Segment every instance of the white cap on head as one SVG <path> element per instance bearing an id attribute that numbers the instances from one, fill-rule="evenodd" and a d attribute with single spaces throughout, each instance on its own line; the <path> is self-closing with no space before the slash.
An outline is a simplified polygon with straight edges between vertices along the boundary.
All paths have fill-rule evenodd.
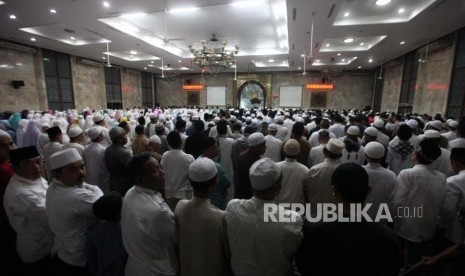
<path id="1" fill-rule="evenodd" d="M 454 120 L 450 120 L 448 123 L 448 126 L 452 128 L 457 128 L 459 124 L 458 123 L 458 122 Z"/>
<path id="2" fill-rule="evenodd" d="M 78 151 L 74 148 L 69 148 L 55 153 L 50 156 L 48 160 L 49 166 L 51 170 L 54 170 L 60 168 L 78 161 L 82 161 L 82 158 Z"/>
<path id="3" fill-rule="evenodd" d="M 68 131 L 68 135 L 70 138 L 74 138 L 80 135 L 83 131 L 80 127 L 75 126 L 75 127 L 70 128 Z"/>
<path id="4" fill-rule="evenodd" d="M 251 147 L 259 145 L 266 142 L 266 141 L 263 134 L 258 132 L 256 132 L 248 136 L 248 143 L 249 147 Z"/>
<path id="5" fill-rule="evenodd" d="M 347 131 L 348 136 L 349 135 L 358 136 L 360 132 L 360 129 L 356 126 L 350 126 Z"/>
<path id="6" fill-rule="evenodd" d="M 433 120 L 435 121 L 431 121 L 429 124 L 429 125 L 437 130 L 441 130 L 442 126 L 442 122 L 438 120 Z"/>
<path id="7" fill-rule="evenodd" d="M 195 182 L 204 182 L 210 180 L 215 177 L 217 173 L 217 169 L 215 163 L 210 159 L 206 157 L 202 157 L 197 159 L 192 163 L 190 164 L 189 169 L 189 179 Z"/>
<path id="8" fill-rule="evenodd" d="M 289 156 L 296 156 L 300 151 L 300 144 L 294 139 L 289 139 L 285 144 L 283 149 L 286 155 L 287 154 Z"/>
<path id="9" fill-rule="evenodd" d="M 297 117 L 296 120 L 296 122 L 299 122 L 304 123 L 305 122 L 304 118 L 301 117 Z"/>
<path id="10" fill-rule="evenodd" d="M 376 141 L 371 141 L 373 142 L 369 142 L 365 147 L 365 154 L 369 157 L 375 159 L 379 159 L 383 157 L 384 156 L 385 150 L 384 146 L 380 143 Z"/>
<path id="11" fill-rule="evenodd" d="M 253 164 L 249 170 L 249 175 L 251 183 L 252 188 L 256 190 L 263 190 L 271 187 L 279 178 L 281 174 L 281 167 L 277 166 L 275 162 L 268 158 L 262 158 L 257 161 Z"/>
<path id="12" fill-rule="evenodd" d="M 441 136 L 439 132 L 440 131 L 433 130 L 429 129 L 431 130 L 426 130 L 423 137 L 426 138 L 440 138 Z"/>
<path id="13" fill-rule="evenodd" d="M 415 119 L 411 119 L 407 121 L 407 125 L 412 129 L 416 129 L 418 127 L 418 123 Z"/>
<path id="14" fill-rule="evenodd" d="M 345 149 L 345 144 L 340 140 L 336 138 L 331 138 L 328 142 L 325 147 L 328 151 L 334 154 L 342 154 L 344 147 Z"/>
<path id="15" fill-rule="evenodd" d="M 94 115 L 93 116 L 92 118 L 94 123 L 104 120 L 104 116 L 102 114 L 98 113 Z"/>
<path id="16" fill-rule="evenodd" d="M 153 135 L 149 138 L 149 142 L 159 144 L 161 145 L 161 140 L 159 136 L 157 135 Z"/>
<path id="17" fill-rule="evenodd" d="M 95 126 L 93 127 L 92 127 L 87 130 L 87 134 L 90 139 L 93 140 L 99 137 L 100 134 L 102 133 L 103 129 L 101 126 Z"/>
<path id="18" fill-rule="evenodd" d="M 276 116 L 275 120 L 277 124 L 278 123 L 283 123 L 284 121 L 284 120 L 283 116 Z"/>
<path id="19" fill-rule="evenodd" d="M 373 124 L 373 126 L 377 128 L 381 128 L 384 127 L 384 123 L 383 120 L 379 119 L 380 120 L 375 120 Z"/>
<path id="20" fill-rule="evenodd" d="M 378 134 L 378 130 L 374 127 L 367 127 L 364 131 L 364 133 L 370 136 L 377 137 Z"/>
<path id="21" fill-rule="evenodd" d="M 276 124 L 272 123 L 273 124 L 268 125 L 268 130 L 271 131 L 277 131 L 278 130 L 278 126 Z"/>
<path id="22" fill-rule="evenodd" d="M 247 117 L 245 121 L 248 122 L 250 122 L 251 124 L 252 120 L 252 117 Z"/>

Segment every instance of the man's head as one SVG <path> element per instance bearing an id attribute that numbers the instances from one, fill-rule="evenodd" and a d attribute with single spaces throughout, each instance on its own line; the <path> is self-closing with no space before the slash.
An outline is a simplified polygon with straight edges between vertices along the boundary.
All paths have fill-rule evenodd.
<path id="1" fill-rule="evenodd" d="M 105 194 L 95 201 L 93 205 L 93 211 L 94 215 L 100 219 L 107 221 L 120 221 L 123 198 L 117 191 L 112 191 Z"/>
<path id="2" fill-rule="evenodd" d="M 152 135 L 149 139 L 149 149 L 154 152 L 160 153 L 161 145 L 161 141 L 160 137 L 156 135 Z"/>
<path id="3" fill-rule="evenodd" d="M 363 139 L 365 143 L 370 143 L 368 142 L 376 141 L 377 140 L 378 130 L 374 127 L 367 127 L 364 131 L 364 135 Z"/>
<path id="4" fill-rule="evenodd" d="M 407 125 L 403 124 L 405 125 L 401 125 L 398 130 L 397 135 L 401 141 L 407 141 L 411 138 L 412 134 L 411 128 Z"/>
<path id="5" fill-rule="evenodd" d="M 180 133 L 176 131 L 171 131 L 167 136 L 167 141 L 169 146 L 173 149 L 181 149 L 182 147 L 182 139 Z"/>
<path id="6" fill-rule="evenodd" d="M 423 139 L 413 154 L 412 157 L 415 163 L 418 164 L 428 165 L 434 162 L 442 153 L 439 146 L 435 141 L 428 139 Z"/>
<path id="7" fill-rule="evenodd" d="M 249 171 L 249 175 L 254 195 L 258 198 L 269 200 L 272 200 L 279 192 L 281 188 L 281 174 L 282 176 L 281 168 L 277 166 L 275 162 L 268 158 L 262 158 L 255 162 L 251 167 Z"/>
<path id="8" fill-rule="evenodd" d="M 87 134 L 89 138 L 90 138 L 92 142 L 100 142 L 103 140 L 103 136 L 102 134 L 103 128 L 100 126 L 95 126 L 93 127 L 92 127 L 87 130 Z"/>
<path id="9" fill-rule="evenodd" d="M 81 156 L 77 150 L 73 148 L 69 148 L 55 153 L 49 157 L 48 163 L 54 177 L 65 185 L 70 186 L 80 185 L 84 179 L 85 175 L 85 170 L 83 161 Z"/>
<path id="10" fill-rule="evenodd" d="M 250 134 L 247 139 L 249 148 L 249 150 L 259 155 L 263 155 L 265 153 L 266 149 L 266 141 L 263 134 L 258 132 L 257 132 Z"/>
<path id="11" fill-rule="evenodd" d="M 50 141 L 55 142 L 63 143 L 62 142 L 62 133 L 61 129 L 57 126 L 50 127 L 52 128 L 47 129 L 47 133 Z"/>
<path id="12" fill-rule="evenodd" d="M 453 148 L 451 151 L 450 160 L 451 158 L 451 163 L 452 167 L 456 173 L 458 173 L 463 170 L 465 170 L 465 148 Z"/>
<path id="13" fill-rule="evenodd" d="M 345 163 L 338 166 L 334 171 L 331 178 L 331 184 L 334 190 L 334 194 L 339 201 L 345 203 L 363 203 L 370 190 L 368 183 L 368 175 L 364 168 L 357 164 L 353 163 Z"/>
<path id="14" fill-rule="evenodd" d="M 15 145 L 9 133 L 5 131 L 0 129 L 0 161 L 4 161 L 9 159 L 9 152 L 15 148 Z"/>
<path id="15" fill-rule="evenodd" d="M 181 118 L 177 119 L 176 122 L 175 127 L 178 132 L 183 133 L 185 132 L 187 123 L 186 122 L 186 121 Z"/>
<path id="16" fill-rule="evenodd" d="M 214 158 L 218 155 L 218 147 L 216 142 L 214 138 L 212 137 L 207 137 L 203 140 L 202 147 L 202 155 L 209 158 L 213 159 Z"/>
<path id="17" fill-rule="evenodd" d="M 10 161 L 14 169 L 16 174 L 20 176 L 29 180 L 35 180 L 41 177 L 42 166 L 41 162 L 41 158 L 35 146 L 28 146 L 30 147 L 25 147 L 14 149 L 10 151 Z"/>
<path id="18" fill-rule="evenodd" d="M 125 145 L 127 142 L 126 133 L 123 128 L 118 127 L 114 127 L 109 131 L 109 135 L 112 142 L 112 143 L 120 145 Z"/>
<path id="19" fill-rule="evenodd" d="M 276 124 L 272 123 L 273 124 L 269 124 L 268 127 L 268 134 L 274 136 L 276 135 L 278 130 L 278 126 Z"/>
<path id="20" fill-rule="evenodd" d="M 339 159 L 341 156 L 342 158 L 343 149 L 345 148 L 345 144 L 340 140 L 335 138 L 331 138 L 325 146 L 325 149 L 324 147 L 323 152 L 326 158 L 335 159 Z"/>
<path id="21" fill-rule="evenodd" d="M 283 149 L 286 156 L 286 157 L 291 158 L 296 158 L 300 151 L 300 146 L 297 140 L 293 139 L 289 139 L 285 144 Z"/>
<path id="22" fill-rule="evenodd" d="M 84 135 L 83 130 L 79 127 L 78 126 L 74 126 L 68 130 L 68 135 L 70 138 L 71 142 L 77 143 L 81 143 L 84 139 Z"/>
<path id="23" fill-rule="evenodd" d="M 304 129 L 304 124 L 300 122 L 297 122 L 293 124 L 292 129 L 292 135 L 294 139 L 301 139 L 299 138 L 303 135 Z"/>
<path id="24" fill-rule="evenodd" d="M 102 114 L 98 113 L 93 115 L 92 119 L 95 125 L 105 126 L 103 125 L 105 125 L 104 116 Z"/>
<path id="25" fill-rule="evenodd" d="M 318 140 L 321 145 L 327 144 L 328 140 L 329 142 L 330 136 L 329 131 L 325 129 L 321 129 L 318 133 Z"/>
<path id="26" fill-rule="evenodd" d="M 218 122 L 217 129 L 218 135 L 226 135 L 227 133 L 227 121 L 223 119 Z"/>
<path id="27" fill-rule="evenodd" d="M 164 188 L 164 174 L 157 160 L 153 157 L 148 154 L 140 154 L 133 157 L 127 165 L 127 169 L 135 185 L 145 188 L 153 190 L 160 191 Z"/>
<path id="28" fill-rule="evenodd" d="M 195 160 L 189 167 L 189 179 L 192 187 L 193 187 L 195 196 L 203 198 L 210 198 L 211 194 L 215 191 L 217 182 L 217 169 L 215 164 L 210 158 L 206 157 L 202 157 Z"/>
<path id="29" fill-rule="evenodd" d="M 385 151 L 385 147 L 380 143 L 376 141 L 373 141 L 366 144 L 365 149 L 365 159 L 366 157 L 368 163 L 379 163 L 382 159 L 384 157 Z"/>
<path id="30" fill-rule="evenodd" d="M 137 125 L 135 128 L 135 133 L 138 135 L 142 135 L 144 134 L 145 126 L 143 125 Z"/>

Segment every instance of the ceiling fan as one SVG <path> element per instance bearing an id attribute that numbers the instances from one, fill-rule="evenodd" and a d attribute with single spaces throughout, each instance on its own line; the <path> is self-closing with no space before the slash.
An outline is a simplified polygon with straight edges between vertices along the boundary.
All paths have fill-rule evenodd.
<path id="1" fill-rule="evenodd" d="M 123 68 L 119 66 L 112 65 L 110 61 L 110 56 L 109 52 L 110 54 L 109 47 L 109 43 L 107 40 L 106 45 L 106 63 L 104 65 L 105 67 L 110 68 L 112 67 L 117 68 Z"/>
<path id="2" fill-rule="evenodd" d="M 164 21 L 165 33 L 164 37 L 158 37 L 165 43 L 163 44 L 167 44 L 172 41 L 183 41 L 186 39 L 184 38 L 168 38 L 168 28 L 167 13 L 166 4 L 166 0 L 164 0 Z"/>

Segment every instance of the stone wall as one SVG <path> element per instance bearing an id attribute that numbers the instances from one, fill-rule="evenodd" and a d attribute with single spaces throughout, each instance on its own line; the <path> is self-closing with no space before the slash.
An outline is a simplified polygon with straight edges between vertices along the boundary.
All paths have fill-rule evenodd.
<path id="1" fill-rule="evenodd" d="M 127 68 L 123 68 L 120 72 L 121 72 L 121 82 L 122 98 L 123 108 L 131 108 L 135 106 L 138 107 L 142 105 L 141 77 L 141 73 L 139 71 L 133 70 Z"/>
<path id="2" fill-rule="evenodd" d="M 105 80 L 104 67 L 98 66 L 87 65 L 77 62 L 72 57 L 71 62 L 73 85 L 75 108 L 79 110 L 89 107 L 89 108 L 98 110 L 107 108 L 106 107 Z"/>
<path id="3" fill-rule="evenodd" d="M 399 101 L 401 88 L 403 64 L 400 62 L 396 62 L 398 63 L 391 64 L 385 67 L 384 79 L 382 100 L 381 107 L 381 111 L 397 112 L 398 108 Z"/>

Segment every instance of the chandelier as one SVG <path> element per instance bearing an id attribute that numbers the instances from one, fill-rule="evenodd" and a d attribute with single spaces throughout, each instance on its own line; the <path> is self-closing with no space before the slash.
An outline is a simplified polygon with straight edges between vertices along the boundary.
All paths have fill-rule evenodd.
<path id="1" fill-rule="evenodd" d="M 239 46 L 235 45 L 235 50 L 225 50 L 226 44 L 228 43 L 224 41 L 220 42 L 216 36 L 216 34 L 212 34 L 212 37 L 208 41 L 202 40 L 201 43 L 202 46 L 201 49 L 194 49 L 192 44 L 189 44 L 188 47 L 190 51 L 194 56 L 193 61 L 196 65 L 200 66 L 202 69 L 207 70 L 212 73 L 217 73 L 221 71 L 229 68 L 235 64 L 235 58 L 239 51 Z"/>

